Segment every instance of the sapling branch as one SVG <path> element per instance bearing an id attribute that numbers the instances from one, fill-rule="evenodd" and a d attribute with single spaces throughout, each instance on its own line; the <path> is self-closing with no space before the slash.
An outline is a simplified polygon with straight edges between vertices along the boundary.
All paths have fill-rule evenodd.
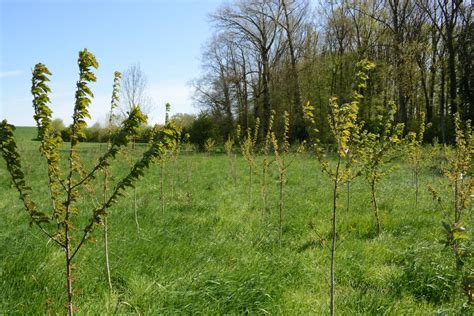
<path id="1" fill-rule="evenodd" d="M 129 187 L 133 187 L 136 180 L 143 176 L 145 171 L 165 150 L 175 145 L 178 132 L 171 126 L 167 126 L 159 130 L 155 127 L 151 146 L 134 165 L 127 176 L 117 183 L 111 195 L 106 198 L 106 190 L 107 182 L 104 182 L 104 198 L 101 205 L 96 199 L 93 186 L 89 183 L 94 177 L 97 171 L 106 169 L 106 178 L 110 160 L 115 158 L 120 148 L 127 145 L 131 137 L 136 135 L 138 127 L 146 121 L 146 116 L 142 114 L 138 107 L 132 107 L 128 117 L 122 124 L 122 128 L 116 133 L 110 142 L 106 152 L 99 158 L 97 164 L 87 174 L 83 169 L 77 150 L 77 146 L 84 135 L 86 119 L 90 117 L 88 110 L 93 95 L 87 84 L 95 81 L 95 76 L 91 69 L 99 67 L 95 57 L 85 49 L 79 53 L 79 79 L 77 83 L 76 98 L 71 129 L 71 141 L 69 153 L 69 161 L 66 179 L 61 178 L 59 159 L 59 148 L 61 140 L 51 127 L 51 110 L 48 106 L 49 100 L 47 94 L 50 90 L 47 86 L 49 72 L 45 66 L 40 63 L 34 67 L 32 84 L 33 104 L 38 130 L 38 137 L 41 142 L 40 151 L 47 161 L 48 185 L 53 207 L 50 215 L 39 211 L 30 197 L 31 188 L 27 186 L 21 168 L 20 157 L 13 136 L 14 127 L 5 120 L 0 123 L 0 149 L 15 187 L 19 193 L 25 209 L 31 217 L 31 223 L 39 227 L 41 232 L 46 235 L 63 249 L 65 253 L 67 300 L 68 315 L 73 315 L 73 292 L 72 261 L 87 239 L 95 224 L 99 224 L 106 215 L 107 211 Z M 80 210 L 74 205 L 80 197 L 80 188 L 85 188 L 95 204 L 88 223 L 84 228 L 79 242 L 73 244 L 74 239 L 75 219 Z M 56 220 L 57 230 L 54 234 L 49 232 L 41 225 Z M 64 200 L 60 203 L 61 194 L 65 196 Z"/>
<path id="2" fill-rule="evenodd" d="M 130 111 L 127 119 L 123 123 L 122 127 L 117 134 L 112 140 L 110 147 L 98 160 L 98 162 L 88 174 L 70 188 L 74 189 L 83 184 L 94 178 L 96 172 L 105 168 L 109 166 L 109 160 L 115 158 L 121 147 L 127 146 L 130 142 L 132 138 L 132 135 L 136 134 L 138 129 L 140 125 L 146 122 L 146 116 L 142 114 L 138 107 L 134 106 Z"/>
<path id="3" fill-rule="evenodd" d="M 114 116 L 114 109 L 118 107 L 119 103 L 120 87 L 121 73 L 117 71 L 114 74 L 114 79 L 113 88 L 110 106 L 109 118 L 107 128 L 107 150 L 110 150 L 112 146 L 111 138 L 112 136 L 112 124 Z M 108 226 L 107 215 L 103 219 L 104 230 L 103 228 L 104 247 L 105 263 L 105 269 L 110 293 L 113 289 L 112 285 L 109 255 L 108 232 Z M 105 204 L 107 199 L 108 183 L 109 169 L 106 165 L 103 170 L 104 171 L 103 186 L 103 200 Z"/>
<path id="4" fill-rule="evenodd" d="M 40 151 L 47 161 L 48 171 L 48 187 L 53 210 L 57 213 L 61 212 L 57 208 L 59 205 L 58 198 L 60 194 L 58 188 L 59 184 L 57 179 L 60 177 L 59 166 L 60 159 L 59 150 L 62 140 L 60 136 L 52 129 L 51 120 L 52 113 L 48 106 L 50 102 L 48 94 L 51 90 L 46 84 L 49 80 L 48 76 L 52 75 L 45 65 L 40 63 L 35 66 L 32 75 L 32 85 L 31 90 L 33 97 L 33 105 L 35 112 L 34 118 L 37 124 L 38 130 L 38 138 L 41 142 Z"/>

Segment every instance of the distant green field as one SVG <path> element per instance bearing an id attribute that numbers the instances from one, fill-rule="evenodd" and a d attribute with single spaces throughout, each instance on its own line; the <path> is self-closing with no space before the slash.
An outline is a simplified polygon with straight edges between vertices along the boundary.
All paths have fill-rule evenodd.
<path id="1" fill-rule="evenodd" d="M 331 199 L 331 186 L 315 159 L 308 154 L 290 157 L 294 160 L 289 169 L 282 246 L 278 242 L 278 176 L 275 164 L 271 167 L 270 196 L 271 212 L 262 214 L 260 170 L 254 176 L 253 206 L 247 206 L 248 169 L 242 156 L 237 159 L 238 178 L 236 187 L 229 174 L 229 163 L 226 155 L 182 154 L 175 163 L 169 160 L 165 168 L 166 211 L 162 214 L 159 190 L 160 169 L 156 165 L 138 186 L 136 191 L 139 231 L 135 222 L 133 190 L 109 211 L 111 268 L 114 291 L 109 294 L 104 271 L 104 256 L 100 229 L 94 232 L 95 243 L 89 243 L 78 255 L 74 269 L 75 304 L 81 313 L 100 314 L 108 313 L 157 314 L 274 314 L 292 315 L 327 314 L 329 309 L 329 259 Z M 420 201 L 415 208 L 413 178 L 402 158 L 392 165 L 394 172 L 382 180 L 379 194 L 383 233 L 376 237 L 368 186 L 362 178 L 351 184 L 351 208 L 347 211 L 345 188 L 340 193 L 337 258 L 336 265 L 336 313 L 342 315 L 374 314 L 409 315 L 474 313 L 463 308 L 465 299 L 459 286 L 459 277 L 454 272 L 454 258 L 438 241 L 443 237 L 441 227 L 442 215 L 426 189 L 428 181 L 444 189 L 443 195 L 449 199 L 449 191 L 437 172 L 436 163 L 423 169 Z M 0 314 L 64 314 L 65 292 L 64 253 L 34 227 L 29 227 L 28 218 L 7 173 L 4 161 L 0 159 Z M 28 183 L 36 190 L 32 197 L 42 208 L 48 208 L 45 163 L 38 150 L 38 142 L 32 141 L 37 131 L 33 128 L 18 128 L 16 134 Z M 106 146 L 98 144 L 82 144 L 83 163 L 89 168 Z M 116 180 L 129 169 L 127 159 L 120 159 L 112 165 Z M 80 215 L 85 221 L 95 201 L 91 196 L 78 208 L 84 210 Z M 465 217 L 473 228 L 471 214 Z"/>

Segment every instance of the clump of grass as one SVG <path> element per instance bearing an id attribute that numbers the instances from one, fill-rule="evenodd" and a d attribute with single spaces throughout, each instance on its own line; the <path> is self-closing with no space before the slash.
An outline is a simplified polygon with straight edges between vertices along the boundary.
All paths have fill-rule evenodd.
<path id="1" fill-rule="evenodd" d="M 447 258 L 440 253 L 439 244 L 423 242 L 414 244 L 395 257 L 395 261 L 402 269 L 402 273 L 399 279 L 395 280 L 392 286 L 396 286 L 398 291 L 408 291 L 416 298 L 420 300 L 425 300 L 434 304 L 439 304 L 450 301 L 455 297 L 459 290 L 459 276 L 453 270 Z"/>
<path id="2" fill-rule="evenodd" d="M 312 155 L 293 156 L 293 148 L 287 157 L 292 163 L 286 172 L 283 247 L 278 247 L 278 182 L 272 187 L 269 179 L 269 207 L 273 208 L 274 233 L 262 230 L 260 213 L 241 209 L 247 205 L 247 186 L 236 191 L 222 174 L 229 167 L 226 155 L 212 155 L 206 160 L 198 153 L 185 153 L 184 146 L 176 168 L 183 172 L 192 164 L 192 176 L 188 182 L 185 174 L 181 174 L 180 192 L 172 203 L 167 204 L 167 216 L 162 220 L 158 190 L 160 175 L 159 165 L 151 169 L 137 187 L 141 238 L 134 238 L 136 231 L 132 208 L 128 205 L 133 196 L 119 200 L 110 210 L 108 219 L 113 293 L 109 294 L 103 266 L 102 226 L 98 226 L 91 236 L 100 244 L 87 243 L 75 258 L 74 283 L 75 305 L 81 314 L 133 313 L 148 314 L 250 314 L 323 315 L 329 311 L 329 272 L 331 237 L 332 187 Z M 381 210 L 389 210 L 383 218 L 383 235 L 373 239 L 373 213 L 366 211 L 370 201 L 370 190 L 362 178 L 353 180 L 351 210 L 345 211 L 345 186 L 341 187 L 338 208 L 338 230 L 335 273 L 336 287 L 336 313 L 343 315 L 374 314 L 384 313 L 398 315 L 429 314 L 472 314 L 472 310 L 462 307 L 466 300 L 460 289 L 460 276 L 455 270 L 452 252 L 436 241 L 441 236 L 441 213 L 434 210 L 435 205 L 431 199 L 420 199 L 418 211 L 410 211 L 415 198 L 407 199 L 407 192 L 412 192 L 411 170 L 406 159 L 397 158 L 390 165 L 396 166 L 380 185 Z M 30 228 L 26 224 L 27 213 L 23 212 L 16 192 L 10 188 L 11 181 L 4 160 L 0 160 L 0 311 L 15 314 L 62 314 L 66 300 L 64 258 L 64 252 L 52 242 L 39 238 L 36 227 Z M 37 149 L 39 143 L 31 141 L 37 130 L 19 127 L 14 131 L 23 163 L 32 167 L 26 178 L 35 191 L 31 197 L 43 208 L 49 207 L 46 170 L 38 167 L 45 165 Z M 80 149 L 86 169 L 91 168 L 101 153 L 98 143 L 81 143 Z M 110 188 L 130 170 L 126 159 L 116 159 L 110 166 Z M 444 182 L 436 188 L 445 201 L 451 203 L 452 190 Z M 426 166 L 422 172 L 427 181 L 438 181 L 440 177 Z M 87 210 L 92 209 L 89 198 L 80 207 L 83 220 L 88 218 Z M 102 178 L 101 174 L 93 183 L 102 202 Z M 176 172 L 169 172 L 165 182 L 179 179 Z M 270 170 L 278 181 L 277 165 L 273 162 Z M 260 198 L 260 183 L 254 182 L 254 193 Z M 237 168 L 247 168 L 246 162 L 237 158 Z M 336 156 L 327 155 L 331 165 L 335 166 Z M 464 218 L 467 225 L 470 213 L 466 210 Z M 466 262 L 464 269 L 467 273 L 470 262 Z M 209 190 L 208 182 L 216 183 Z M 137 156 L 143 147 L 137 146 Z"/>

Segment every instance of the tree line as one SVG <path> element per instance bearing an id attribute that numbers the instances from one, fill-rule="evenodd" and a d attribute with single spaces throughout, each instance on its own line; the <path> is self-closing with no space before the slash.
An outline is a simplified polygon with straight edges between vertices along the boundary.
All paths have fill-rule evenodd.
<path id="1" fill-rule="evenodd" d="M 280 119 L 287 110 L 293 122 L 289 136 L 291 141 L 308 139 L 308 128 L 303 119 L 303 107 L 308 101 L 315 106 L 315 113 L 320 125 L 318 137 L 325 142 L 332 142 L 332 138 L 326 118 L 330 111 L 330 98 L 335 96 L 343 103 L 350 100 L 353 89 L 351 81 L 357 71 L 356 65 L 359 60 L 368 59 L 378 66 L 368 82 L 364 100 L 360 103 L 359 119 L 370 129 L 379 116 L 387 112 L 393 100 L 396 104 L 396 121 L 405 125 L 404 133 L 417 129 L 422 120 L 431 126 L 425 134 L 425 140 L 438 139 L 440 143 L 451 143 L 454 138 L 454 114 L 459 113 L 462 120 L 474 119 L 474 27 L 471 2 L 457 0 L 359 0 L 325 1 L 315 4 L 307 0 L 238 0 L 223 5 L 210 16 L 214 29 L 213 35 L 203 50 L 202 75 L 193 82 L 196 102 L 205 116 L 209 117 L 224 140 L 239 124 L 244 130 L 255 125 L 256 118 L 260 119 L 262 136 L 267 132 L 273 110 Z M 281 132 L 285 124 L 281 119 L 274 122 L 274 129 Z"/>

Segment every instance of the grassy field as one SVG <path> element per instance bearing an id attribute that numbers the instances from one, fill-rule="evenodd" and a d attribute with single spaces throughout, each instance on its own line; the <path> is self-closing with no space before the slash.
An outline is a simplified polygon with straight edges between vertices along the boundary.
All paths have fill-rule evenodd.
<path id="1" fill-rule="evenodd" d="M 74 269 L 75 304 L 80 312 L 97 313 L 176 314 L 327 314 L 329 309 L 329 278 L 331 185 L 314 158 L 307 154 L 294 156 L 288 174 L 282 246 L 278 242 L 278 198 L 276 165 L 271 167 L 270 198 L 271 212 L 262 214 L 259 173 L 255 177 L 252 207 L 247 204 L 248 171 L 243 157 L 237 159 L 237 185 L 230 179 L 228 158 L 223 154 L 181 154 L 176 163 L 168 162 L 165 168 L 166 210 L 162 213 L 159 189 L 160 169 L 156 164 L 136 189 L 139 231 L 135 222 L 133 190 L 129 192 L 109 213 L 111 266 L 114 291 L 109 295 L 105 274 L 101 230 L 94 231 L 95 243 L 89 243 L 78 255 Z M 444 188 L 443 194 L 448 198 L 449 192 L 435 168 L 427 166 L 423 172 L 419 203 L 415 206 L 413 176 L 400 158 L 393 166 L 393 173 L 382 180 L 379 194 L 383 233 L 376 237 L 368 186 L 362 178 L 351 184 L 351 208 L 346 210 L 346 193 L 343 189 L 340 195 L 337 256 L 336 263 L 336 313 L 343 315 L 370 314 L 397 314 L 412 315 L 473 313 L 462 307 L 465 301 L 459 285 L 459 277 L 454 271 L 454 258 L 438 241 L 443 237 L 440 223 L 443 217 L 426 188 L 428 181 Z M 63 313 L 66 300 L 64 254 L 35 227 L 29 227 L 27 215 L 10 181 L 3 159 L 0 163 L 0 314 L 27 314 Z M 34 128 L 19 128 L 16 133 L 26 177 L 33 188 L 39 189 L 32 197 L 45 208 L 48 194 L 43 159 L 39 156 L 38 143 L 30 140 L 35 134 Z M 84 144 L 80 146 L 85 165 L 90 167 L 106 146 L 98 144 Z M 117 178 L 128 170 L 127 159 L 121 159 L 112 166 Z M 89 198 L 79 207 L 84 211 L 80 216 L 86 219 L 95 199 Z M 465 214 L 472 228 L 472 214 Z"/>

